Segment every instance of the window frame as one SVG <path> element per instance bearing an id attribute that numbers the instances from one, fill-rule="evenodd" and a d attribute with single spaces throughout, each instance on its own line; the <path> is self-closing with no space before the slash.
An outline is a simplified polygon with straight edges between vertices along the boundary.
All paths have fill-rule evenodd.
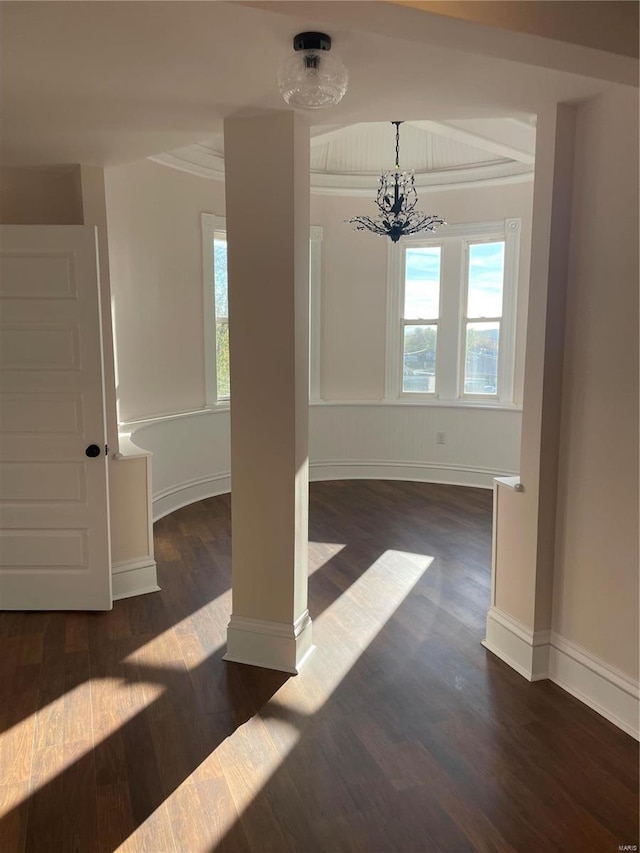
<path id="1" fill-rule="evenodd" d="M 204 211 L 201 215 L 202 251 L 202 275 L 204 347 L 205 408 L 213 409 L 228 408 L 230 404 L 230 397 L 218 398 L 217 391 L 216 322 L 214 275 L 215 271 L 214 253 L 215 249 L 214 241 L 223 235 L 226 241 L 226 217 Z M 321 265 L 323 230 L 321 226 L 310 226 L 309 266 L 309 312 L 310 316 L 309 337 L 309 401 L 321 401 Z"/>
<path id="2" fill-rule="evenodd" d="M 427 405 L 438 402 L 468 406 L 478 405 L 499 406 L 514 403 L 515 335 L 521 221 L 520 217 L 487 222 L 463 223 L 445 226 L 430 238 L 423 235 L 404 238 L 389 247 L 388 260 L 385 399 Z M 468 286 L 469 247 L 472 243 L 503 242 L 505 246 L 502 317 L 500 323 L 497 394 L 464 393 Z M 441 246 L 439 318 L 437 335 L 435 392 L 407 392 L 403 390 L 403 349 L 405 273 L 406 248 Z"/>

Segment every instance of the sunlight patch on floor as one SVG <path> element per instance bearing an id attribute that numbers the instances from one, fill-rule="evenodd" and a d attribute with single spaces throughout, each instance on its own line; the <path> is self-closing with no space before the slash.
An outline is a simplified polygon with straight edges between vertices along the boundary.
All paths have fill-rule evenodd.
<path id="1" fill-rule="evenodd" d="M 313 574 L 325 565 L 347 546 L 341 543 L 337 543 L 309 541 L 309 575 Z"/>
<path id="2" fill-rule="evenodd" d="M 388 550 L 314 622 L 314 639 L 318 648 L 301 674 L 288 680 L 258 714 L 234 731 L 127 841 L 127 850 L 141 849 L 140 844 L 152 821 L 164 822 L 167 815 L 179 811 L 181 798 L 189 797 L 189 817 L 203 827 L 197 835 L 203 842 L 189 853 L 207 853 L 221 840 L 278 770 L 298 743 L 313 714 L 327 702 L 349 672 L 413 589 L 433 561 L 433 557 L 405 552 Z M 225 808 L 217 807 L 213 815 L 209 814 L 210 805 L 198 798 L 202 785 L 215 779 L 216 795 L 223 804 L 228 795 L 231 799 Z M 332 545 L 336 553 L 344 546 Z"/>
<path id="3" fill-rule="evenodd" d="M 327 701 L 379 632 L 391 618 L 433 562 L 435 557 L 388 549 L 328 608 L 313 623 L 313 636 L 317 649 L 300 676 L 287 682 L 276 695 L 279 701 L 298 713 L 313 714 Z"/>
<path id="4" fill-rule="evenodd" d="M 231 611 L 232 594 L 230 589 L 178 622 L 164 632 L 153 637 L 138 647 L 123 660 L 124 664 L 132 664 L 142 668 L 150 667 L 181 669 L 185 666 L 191 671 L 205 661 L 226 642 L 226 631 Z"/>

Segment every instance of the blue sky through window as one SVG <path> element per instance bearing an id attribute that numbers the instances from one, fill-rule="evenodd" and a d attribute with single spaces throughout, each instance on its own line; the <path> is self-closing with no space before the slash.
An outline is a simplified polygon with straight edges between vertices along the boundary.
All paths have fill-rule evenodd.
<path id="1" fill-rule="evenodd" d="M 469 249 L 469 267 L 467 316 L 471 318 L 490 317 L 500 317 L 502 313 L 503 287 L 504 277 L 504 242 L 470 244 Z"/>
<path id="2" fill-rule="evenodd" d="M 404 315 L 405 319 L 437 319 L 439 315 L 439 302 L 441 251 L 440 247 L 430 247 L 410 248 L 406 250 L 405 274 L 405 298 Z"/>

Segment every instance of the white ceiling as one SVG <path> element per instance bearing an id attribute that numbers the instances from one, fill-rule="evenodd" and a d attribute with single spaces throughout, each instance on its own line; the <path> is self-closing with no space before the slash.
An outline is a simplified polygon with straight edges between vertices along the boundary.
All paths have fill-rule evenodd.
<path id="1" fill-rule="evenodd" d="M 403 122 L 400 131 L 400 167 L 415 172 L 417 187 L 465 186 L 480 181 L 496 183 L 530 180 L 533 174 L 535 146 L 535 116 L 528 121 L 509 119 L 466 119 L 446 123 L 429 120 Z M 376 188 L 379 174 L 393 166 L 395 153 L 395 127 L 389 122 L 362 122 L 340 126 L 315 127 L 311 142 L 311 190 L 327 194 L 368 194 Z M 216 134 L 209 140 L 152 157 L 156 162 L 192 173 L 219 180 L 224 180 L 224 134 Z"/>
<path id="2" fill-rule="evenodd" d="M 382 2 L 266 2 L 260 3 L 188 2 L 7 2 L 2 4 L 2 160 L 7 165 L 36 166 L 77 163 L 104 165 L 125 162 L 214 138 L 226 116 L 286 108 L 276 92 L 275 69 L 290 52 L 292 36 L 305 29 L 327 29 L 351 74 L 349 90 L 340 105 L 309 117 L 309 123 L 344 126 L 364 122 L 384 122 L 397 118 L 451 122 L 463 120 L 529 116 L 550 102 L 582 99 L 598 93 L 615 81 L 635 82 L 638 62 L 601 51 L 459 21 Z"/>

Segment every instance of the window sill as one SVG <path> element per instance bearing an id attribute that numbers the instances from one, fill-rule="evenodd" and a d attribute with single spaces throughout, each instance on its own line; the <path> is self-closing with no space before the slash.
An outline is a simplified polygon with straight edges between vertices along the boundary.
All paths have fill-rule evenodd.
<path id="1" fill-rule="evenodd" d="M 371 400 L 316 400 L 310 401 L 310 406 L 380 406 L 399 407 L 448 408 L 461 409 L 521 412 L 522 406 L 514 403 L 494 402 L 485 400 L 479 401 L 455 400 L 444 400 L 432 398 L 422 398 L 420 399 L 393 399 Z"/>

